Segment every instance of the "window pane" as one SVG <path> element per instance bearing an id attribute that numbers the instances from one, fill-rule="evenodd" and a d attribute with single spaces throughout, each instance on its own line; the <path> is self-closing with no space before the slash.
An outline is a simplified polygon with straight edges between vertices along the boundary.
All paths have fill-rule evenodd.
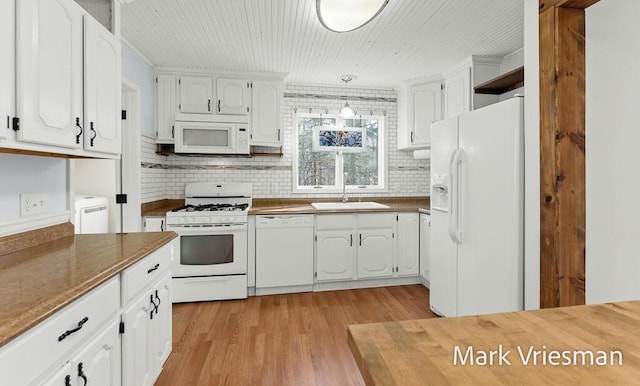
<path id="1" fill-rule="evenodd" d="M 378 185 L 378 121 L 374 119 L 350 119 L 345 121 L 345 126 L 350 127 L 363 127 L 366 131 L 366 151 L 361 153 L 344 153 L 344 169 L 348 174 L 347 185 Z"/>
<path id="2" fill-rule="evenodd" d="M 332 118 L 301 118 L 298 119 L 298 186 L 305 186 L 330 185 L 335 185 L 335 153 L 331 152 L 313 152 L 312 140 L 314 127 L 324 125 L 336 125 L 336 120 Z"/>

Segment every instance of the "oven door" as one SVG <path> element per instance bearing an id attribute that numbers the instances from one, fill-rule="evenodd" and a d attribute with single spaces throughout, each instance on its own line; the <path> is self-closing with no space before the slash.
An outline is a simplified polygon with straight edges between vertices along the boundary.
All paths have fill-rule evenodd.
<path id="1" fill-rule="evenodd" d="M 225 224 L 223 225 L 191 226 L 169 225 L 166 230 L 176 232 L 179 236 L 179 258 L 175 259 L 172 275 L 174 277 L 194 277 L 241 274 L 247 274 L 247 224 Z"/>

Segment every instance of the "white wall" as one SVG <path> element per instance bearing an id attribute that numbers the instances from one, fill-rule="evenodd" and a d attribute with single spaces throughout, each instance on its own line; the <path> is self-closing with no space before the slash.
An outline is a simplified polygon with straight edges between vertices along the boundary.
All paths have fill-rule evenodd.
<path id="1" fill-rule="evenodd" d="M 586 10 L 587 53 L 586 120 L 586 297 L 587 303 L 594 303 L 640 299 L 640 152 L 638 148 L 640 141 L 637 112 L 640 101 L 638 94 L 640 83 L 638 68 L 640 61 L 640 25 L 637 20 L 640 13 L 640 1 L 600 1 Z"/>
<path id="2" fill-rule="evenodd" d="M 122 41 L 122 76 L 130 81 L 134 82 L 140 89 L 140 113 L 141 133 L 144 135 L 155 137 L 156 130 L 155 127 L 155 79 L 152 65 L 140 54 L 124 41 Z"/>
<path id="3" fill-rule="evenodd" d="M 525 86 L 525 309 L 539 309 L 540 284 L 540 207 L 539 203 L 540 191 L 539 146 L 539 71 L 538 0 L 525 0 L 525 34 L 524 38 Z"/>
<path id="4" fill-rule="evenodd" d="M 20 218 L 20 193 L 47 193 L 49 200 L 48 208 L 50 212 L 58 212 L 67 210 L 67 184 L 66 159 L 6 154 L 0 154 L 0 222 Z"/>

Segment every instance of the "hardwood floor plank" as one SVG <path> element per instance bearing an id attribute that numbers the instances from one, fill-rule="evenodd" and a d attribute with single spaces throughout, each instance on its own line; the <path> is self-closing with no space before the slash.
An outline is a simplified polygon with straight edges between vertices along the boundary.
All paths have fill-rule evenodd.
<path id="1" fill-rule="evenodd" d="M 437 317 L 429 311 L 428 290 L 420 285 L 251 297 L 245 300 L 173 304 L 173 326 L 174 342 L 173 351 L 155 385 L 293 385 L 297 386 L 342 385 L 365 385 L 348 345 L 347 325 L 355 324 Z"/>

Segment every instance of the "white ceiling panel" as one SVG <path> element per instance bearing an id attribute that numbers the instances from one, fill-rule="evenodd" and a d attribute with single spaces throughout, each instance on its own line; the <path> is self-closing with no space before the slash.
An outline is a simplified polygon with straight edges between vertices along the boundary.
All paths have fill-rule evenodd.
<path id="1" fill-rule="evenodd" d="M 326 30 L 317 19 L 314 0 L 137 0 L 122 6 L 122 36 L 156 66 L 181 67 L 196 70 L 209 70 L 288 73 L 286 82 L 304 84 L 339 84 L 340 74 L 357 74 L 353 86 L 392 87 L 404 80 L 446 71 L 450 66 L 470 55 L 504 56 L 523 47 L 523 16 L 524 0 L 392 0 L 378 17 L 361 29 L 344 33 L 337 33 Z"/>

